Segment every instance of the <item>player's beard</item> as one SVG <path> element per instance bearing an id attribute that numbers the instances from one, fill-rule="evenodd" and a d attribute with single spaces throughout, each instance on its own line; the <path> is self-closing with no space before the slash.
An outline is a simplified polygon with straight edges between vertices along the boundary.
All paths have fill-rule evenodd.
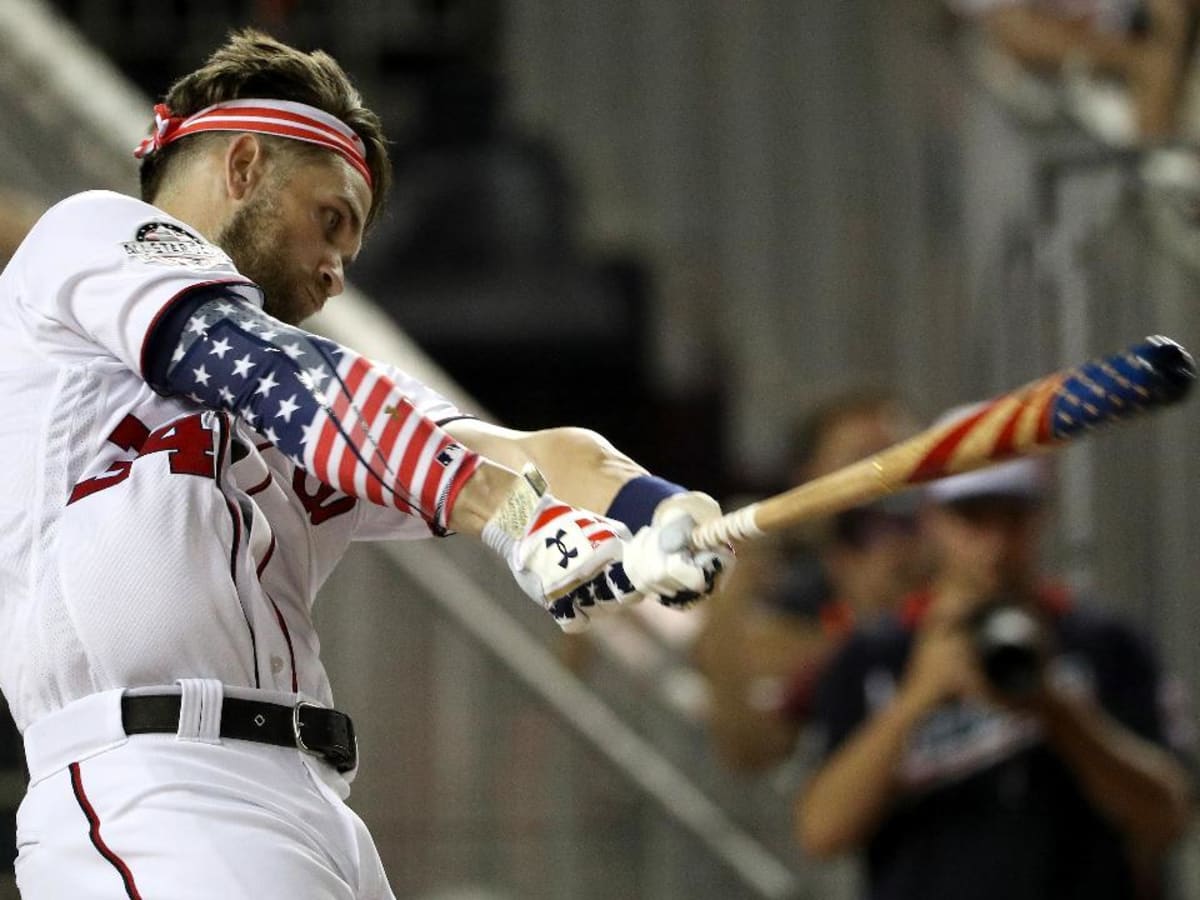
<path id="1" fill-rule="evenodd" d="M 313 289 L 296 270 L 290 270 L 285 261 L 284 247 L 286 240 L 281 223 L 280 206 L 274 193 L 264 191 L 239 209 L 217 237 L 216 242 L 231 258 L 241 274 L 259 286 L 264 291 L 264 312 L 288 324 L 297 325 L 314 311 L 306 300 Z"/>

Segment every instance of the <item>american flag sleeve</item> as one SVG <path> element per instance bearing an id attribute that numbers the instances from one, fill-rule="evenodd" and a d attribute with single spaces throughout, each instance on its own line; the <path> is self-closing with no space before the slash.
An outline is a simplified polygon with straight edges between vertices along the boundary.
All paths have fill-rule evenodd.
<path id="1" fill-rule="evenodd" d="M 480 457 L 460 444 L 418 410 L 387 373 L 387 369 L 334 342 L 275 319 L 238 295 L 210 290 L 177 305 L 150 335 L 159 364 L 146 366 L 147 381 L 164 393 L 184 395 L 209 408 L 228 411 L 242 418 L 297 464 L 330 487 L 380 505 L 393 506 L 423 517 L 435 533 L 445 534 L 457 494 L 479 465 Z"/>

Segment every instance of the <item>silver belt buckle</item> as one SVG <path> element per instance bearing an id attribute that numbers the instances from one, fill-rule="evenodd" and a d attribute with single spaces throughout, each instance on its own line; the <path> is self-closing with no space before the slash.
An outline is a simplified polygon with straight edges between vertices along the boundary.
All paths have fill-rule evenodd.
<path id="1" fill-rule="evenodd" d="M 321 708 L 316 704 L 301 699 L 294 705 L 292 715 L 293 734 L 296 742 L 296 746 L 301 750 L 315 756 L 322 756 L 319 752 L 312 749 L 306 744 L 302 735 L 302 724 L 300 720 L 300 715 L 301 709 L 305 707 L 316 708 Z"/>

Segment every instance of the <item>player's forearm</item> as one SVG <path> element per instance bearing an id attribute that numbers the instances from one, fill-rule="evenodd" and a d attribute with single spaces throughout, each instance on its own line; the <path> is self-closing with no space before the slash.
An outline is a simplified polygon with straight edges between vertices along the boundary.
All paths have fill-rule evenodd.
<path id="1" fill-rule="evenodd" d="M 898 767 L 910 734 L 925 713 L 919 706 L 899 694 L 896 700 L 868 721 L 833 754 L 800 795 L 796 810 L 796 826 L 799 843 L 809 853 L 818 857 L 834 856 L 861 847 L 870 837 L 881 822 L 893 799 Z"/>
<path id="2" fill-rule="evenodd" d="M 517 473 L 482 456 L 473 473 L 464 483 L 451 510 L 447 525 L 452 532 L 473 536 L 479 536 L 487 522 L 493 517 L 520 477 Z"/>
<path id="3" fill-rule="evenodd" d="M 1131 837 L 1148 846 L 1162 848 L 1174 841 L 1186 827 L 1190 815 L 1192 786 L 1185 770 L 1168 752 L 1133 733 L 1115 721 L 1089 700 L 1075 697 L 1050 689 L 1042 700 L 1042 717 L 1050 744 L 1075 773 L 1092 804 Z"/>
<path id="4" fill-rule="evenodd" d="M 486 457 L 517 472 L 527 464 L 536 465 L 554 494 L 566 502 L 579 507 L 602 512 L 608 509 L 620 489 L 631 480 L 647 474 L 645 469 L 619 451 L 598 433 L 583 428 L 563 427 L 529 432 L 516 430 L 473 419 L 462 419 L 447 424 L 447 431 L 466 446 Z"/>

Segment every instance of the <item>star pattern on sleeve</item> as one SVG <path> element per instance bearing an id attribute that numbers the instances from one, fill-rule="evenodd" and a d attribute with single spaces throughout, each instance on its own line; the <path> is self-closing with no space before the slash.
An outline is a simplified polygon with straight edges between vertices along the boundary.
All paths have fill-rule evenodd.
<path id="1" fill-rule="evenodd" d="M 286 422 L 290 422 L 291 415 L 299 408 L 299 404 L 295 403 L 297 395 L 293 395 L 279 404 L 279 410 L 275 418 L 281 418 Z"/>
<path id="2" fill-rule="evenodd" d="M 234 362 L 232 373 L 236 377 L 246 378 L 255 367 L 249 354 L 247 354 Z"/>
<path id="3" fill-rule="evenodd" d="M 254 304 L 215 299 L 198 307 L 184 328 L 167 371 L 168 388 L 210 408 L 227 410 L 258 431 L 292 462 L 341 492 L 422 515 L 437 534 L 445 532 L 454 498 L 478 465 L 480 458 L 457 443 L 415 408 L 384 368 L 327 339 L 270 318 Z"/>
<path id="4" fill-rule="evenodd" d="M 303 331 L 272 320 L 251 304 L 220 300 L 199 308 L 188 321 L 171 361 L 170 377 L 175 390 L 208 405 L 227 410 L 255 428 L 294 459 L 303 457 L 305 434 L 313 427 L 320 405 L 314 391 L 329 378 L 328 361 Z"/>
<path id="5" fill-rule="evenodd" d="M 263 395 L 265 397 L 269 396 L 272 390 L 278 386 L 278 382 L 274 379 L 274 373 L 268 372 L 266 376 L 258 379 L 258 386 L 255 393 Z"/>

